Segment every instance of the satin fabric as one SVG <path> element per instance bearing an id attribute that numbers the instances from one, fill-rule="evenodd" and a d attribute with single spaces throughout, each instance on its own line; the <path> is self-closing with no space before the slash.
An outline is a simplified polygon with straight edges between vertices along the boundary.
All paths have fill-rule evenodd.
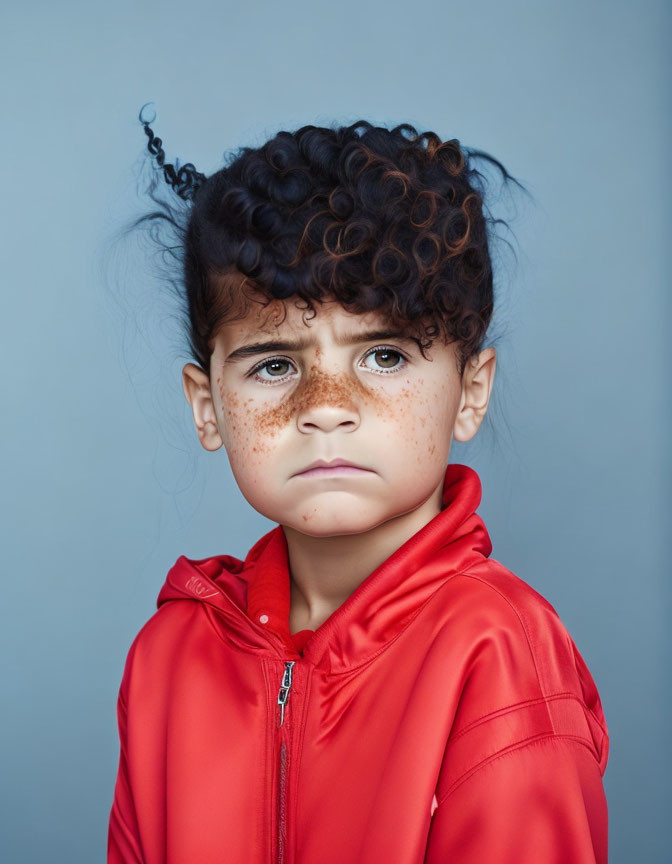
<path id="1" fill-rule="evenodd" d="M 403 864 L 587 864 L 607 862 L 607 806 L 602 780 L 608 757 L 608 732 L 598 692 L 588 668 L 554 609 L 540 594 L 492 557 L 489 533 L 476 511 L 481 499 L 481 480 L 471 467 L 454 463 L 446 467 L 442 511 L 377 568 L 308 639 L 300 655 L 289 631 L 289 575 L 284 531 L 278 525 L 256 543 L 243 561 L 227 555 L 195 560 L 181 556 L 170 570 L 158 596 L 157 610 L 136 636 L 128 652 L 118 696 L 120 756 L 108 831 L 108 864 Z M 263 590 L 248 598 L 248 585 L 261 585 L 269 575 L 280 605 L 265 624 L 255 617 L 268 594 Z"/>

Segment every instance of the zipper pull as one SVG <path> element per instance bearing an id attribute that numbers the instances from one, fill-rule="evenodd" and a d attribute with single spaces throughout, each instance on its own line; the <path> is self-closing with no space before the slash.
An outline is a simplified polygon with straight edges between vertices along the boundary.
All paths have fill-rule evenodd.
<path id="1" fill-rule="evenodd" d="M 280 720 L 279 725 L 282 725 L 284 721 L 284 716 L 285 706 L 288 700 L 292 681 L 293 668 L 295 661 L 285 661 L 285 668 L 278 696 L 277 704 L 280 706 Z"/>

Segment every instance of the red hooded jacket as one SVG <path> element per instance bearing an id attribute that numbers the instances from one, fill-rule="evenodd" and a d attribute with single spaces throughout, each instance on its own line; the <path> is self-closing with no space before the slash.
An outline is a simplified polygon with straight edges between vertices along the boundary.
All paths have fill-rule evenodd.
<path id="1" fill-rule="evenodd" d="M 289 632 L 290 581 L 285 536 L 280 524 L 260 539 L 242 562 L 226 554 L 194 561 L 181 555 L 170 570 L 157 599 L 158 609 L 138 633 L 128 652 L 118 696 L 120 759 L 108 830 L 108 864 L 465 864 L 589 864 L 607 862 L 607 806 L 602 780 L 608 757 L 608 733 L 598 691 L 586 665 L 553 607 L 536 591 L 493 558 L 485 524 L 475 511 L 481 500 L 480 478 L 471 467 L 452 463 L 446 467 L 442 511 L 379 566 L 316 631 Z"/>

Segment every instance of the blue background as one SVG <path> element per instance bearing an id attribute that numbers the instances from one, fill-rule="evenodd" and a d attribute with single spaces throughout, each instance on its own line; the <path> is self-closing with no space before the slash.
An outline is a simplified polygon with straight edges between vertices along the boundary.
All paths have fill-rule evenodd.
<path id="1" fill-rule="evenodd" d="M 240 556 L 272 525 L 248 506 L 234 484 L 224 450 L 207 454 L 198 444 L 179 376 L 188 355 L 165 287 L 155 278 L 151 250 L 136 237 L 118 242 L 115 232 L 149 203 L 142 193 L 145 136 L 136 118 L 141 104 L 152 99 L 169 160 L 193 161 L 206 174 L 219 168 L 224 152 L 242 145 L 257 146 L 281 128 L 369 119 L 387 125 L 406 121 L 494 154 L 531 189 L 534 203 L 519 202 L 513 215 L 519 259 L 500 266 L 495 327 L 499 359 L 490 413 L 473 443 L 452 446 L 451 461 L 469 462 L 480 473 L 484 490 L 481 511 L 494 541 L 493 555 L 543 594 L 556 608 L 584 656 L 600 691 L 612 739 L 605 779 L 610 812 L 610 862 L 663 861 L 669 853 L 669 558 L 664 540 L 670 524 L 669 239 L 670 218 L 669 5 L 662 2 L 419 2 L 210 2 L 62 2 L 5 5 L 0 28 L 2 147 L 2 535 L 2 861 L 104 862 L 108 818 L 117 766 L 116 696 L 126 652 L 139 627 L 151 616 L 167 570 L 181 553 L 195 558 L 223 552 Z"/>

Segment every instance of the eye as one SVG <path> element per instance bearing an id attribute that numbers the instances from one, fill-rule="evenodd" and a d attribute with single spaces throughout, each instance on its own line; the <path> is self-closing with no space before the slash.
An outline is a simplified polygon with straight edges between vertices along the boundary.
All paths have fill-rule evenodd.
<path id="1" fill-rule="evenodd" d="M 407 358 L 398 350 L 387 346 L 378 346 L 368 351 L 364 358 L 363 363 L 364 367 L 379 374 L 387 374 L 394 373 L 401 370 L 405 366 Z M 373 358 L 375 362 L 376 366 L 367 365 L 366 362 L 369 358 Z"/>
<path id="2" fill-rule="evenodd" d="M 270 358 L 258 364 L 251 370 L 248 375 L 263 383 L 275 383 L 286 380 L 289 376 L 287 370 L 289 368 L 294 368 L 293 364 L 286 358 L 278 357 Z M 261 374 L 264 370 L 268 372 L 268 376 Z"/>

